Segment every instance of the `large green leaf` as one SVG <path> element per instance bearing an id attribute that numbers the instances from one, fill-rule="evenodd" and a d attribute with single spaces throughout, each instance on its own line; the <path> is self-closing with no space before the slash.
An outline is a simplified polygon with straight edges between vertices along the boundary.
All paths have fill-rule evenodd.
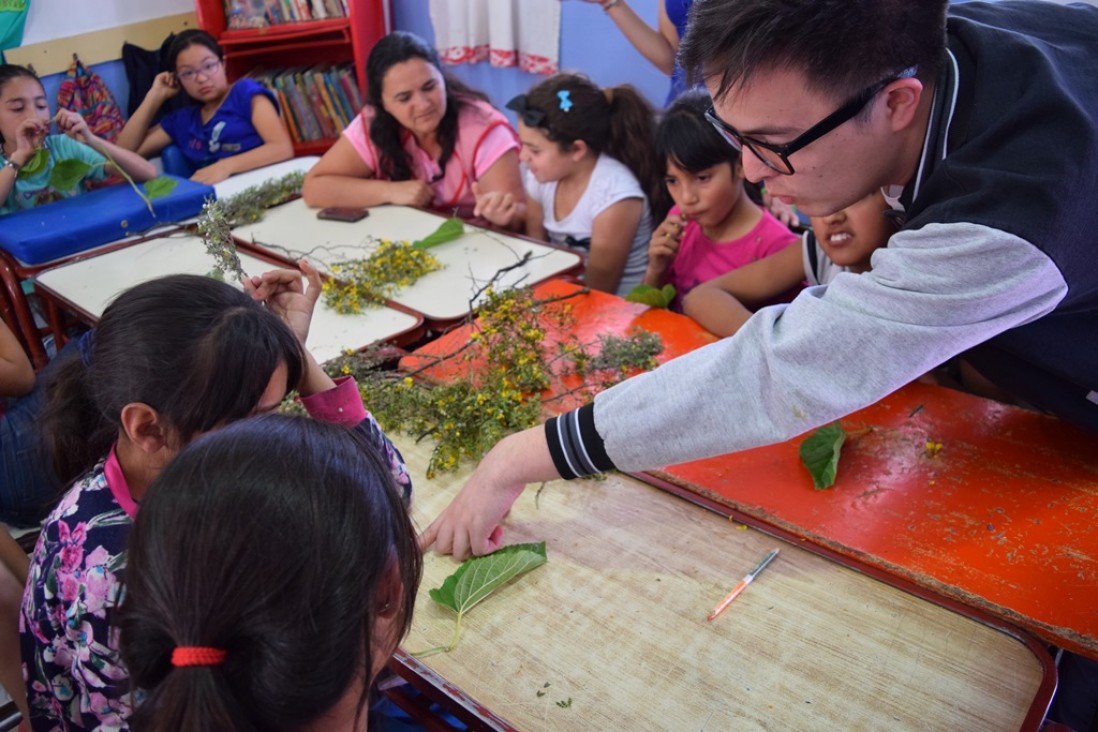
<path id="1" fill-rule="evenodd" d="M 75 159 L 65 159 L 57 162 L 50 173 L 48 185 L 58 191 L 71 191 L 83 179 L 93 166 L 81 160 Z"/>
<path id="2" fill-rule="evenodd" d="M 445 579 L 441 587 L 429 590 L 429 595 L 437 603 L 452 610 L 461 616 L 507 582 L 547 562 L 545 542 L 507 546 L 491 554 L 472 558 L 466 561 L 451 575 Z"/>
<path id="3" fill-rule="evenodd" d="M 49 151 L 45 148 L 38 148 L 32 156 L 19 171 L 18 177 L 23 178 L 29 178 L 37 175 L 45 169 L 49 159 Z"/>
<path id="4" fill-rule="evenodd" d="M 456 239 L 460 237 L 464 234 L 464 226 L 463 221 L 459 218 L 454 217 L 446 220 L 432 233 L 423 239 L 413 242 L 412 246 L 418 249 L 427 249 Z"/>
<path id="5" fill-rule="evenodd" d="M 675 298 L 676 290 L 673 285 L 667 284 L 660 288 L 645 284 L 640 284 L 631 289 L 624 298 L 628 301 L 639 303 L 659 308 L 667 308 Z"/>
<path id="6" fill-rule="evenodd" d="M 847 434 L 839 422 L 835 422 L 818 429 L 800 445 L 800 458 L 812 477 L 815 489 L 820 490 L 829 488 L 835 483 L 838 463 L 842 447 Z"/>
<path id="7" fill-rule="evenodd" d="M 144 182 L 143 186 L 146 194 L 149 199 L 157 199 L 168 195 L 177 187 L 178 183 L 176 179 L 165 176 L 160 176 Z"/>

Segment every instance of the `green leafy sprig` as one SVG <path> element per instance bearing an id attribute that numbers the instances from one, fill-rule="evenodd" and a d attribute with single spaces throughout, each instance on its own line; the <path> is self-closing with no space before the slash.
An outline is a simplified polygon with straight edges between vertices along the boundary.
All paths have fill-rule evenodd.
<path id="1" fill-rule="evenodd" d="M 631 289 L 625 296 L 626 301 L 643 304 L 658 308 L 667 309 L 676 297 L 676 290 L 673 285 L 667 284 L 660 288 L 645 284 L 639 284 Z"/>
<path id="2" fill-rule="evenodd" d="M 545 542 L 510 545 L 490 554 L 467 560 L 437 588 L 429 590 L 429 596 L 439 605 L 457 614 L 453 636 L 447 646 L 440 646 L 415 654 L 421 657 L 454 650 L 460 638 L 462 621 L 466 613 L 506 583 L 546 563 L 547 559 Z"/>
<path id="3" fill-rule="evenodd" d="M 842 446 L 847 436 L 846 432 L 839 422 L 833 422 L 817 430 L 802 442 L 799 452 L 802 463 L 811 475 L 816 490 L 824 490 L 834 485 Z"/>

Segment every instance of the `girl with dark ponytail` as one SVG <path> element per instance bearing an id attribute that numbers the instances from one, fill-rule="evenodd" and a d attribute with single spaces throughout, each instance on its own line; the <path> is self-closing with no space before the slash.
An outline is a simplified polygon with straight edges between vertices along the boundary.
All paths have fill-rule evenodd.
<path id="1" fill-rule="evenodd" d="M 663 193 L 658 162 L 654 154 L 654 114 L 651 106 L 629 85 L 601 89 L 582 75 L 566 73 L 551 77 L 510 101 L 507 106 L 518 113 L 527 198 L 526 234 L 587 252 L 586 282 L 592 288 L 624 295 L 641 281 L 646 269 L 647 244 L 650 239 L 654 207 L 662 214 Z"/>
<path id="2" fill-rule="evenodd" d="M 413 526 L 382 454 L 351 431 L 301 418 L 271 416 L 242 422 L 193 442 L 160 474 L 148 492 L 131 536 L 125 598 L 118 614 L 119 645 L 133 688 L 144 696 L 132 719 L 133 729 L 166 732 L 190 730 L 365 730 L 365 703 L 371 684 L 409 627 L 421 570 L 421 559 Z"/>
<path id="3" fill-rule="evenodd" d="M 32 727 L 125 728 L 132 708 L 126 671 L 119 657 L 111 618 L 120 599 L 128 538 L 138 507 L 153 480 L 185 445 L 197 437 L 239 420 L 276 409 L 288 392 L 296 387 L 313 417 L 355 428 L 387 456 L 390 470 L 407 492 L 411 489 L 399 455 L 365 411 L 353 380 L 331 381 L 304 348 L 313 308 L 321 288 L 319 274 L 304 261 L 300 264 L 310 283 L 306 291 L 297 270 L 277 270 L 245 281 L 246 293 L 204 276 L 176 275 L 150 281 L 126 291 L 107 307 L 97 327 L 81 340 L 79 350 L 63 358 L 48 389 L 45 431 L 50 435 L 59 477 L 73 485 L 44 523 L 32 560 L 21 612 L 21 644 Z"/>

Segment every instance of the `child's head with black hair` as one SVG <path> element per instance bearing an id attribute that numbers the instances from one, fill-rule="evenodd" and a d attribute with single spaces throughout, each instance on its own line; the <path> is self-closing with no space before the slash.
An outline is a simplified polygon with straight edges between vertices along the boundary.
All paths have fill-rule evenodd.
<path id="1" fill-rule="evenodd" d="M 136 730 L 231 729 L 237 730 L 300 729 L 323 718 L 325 728 L 364 729 L 364 707 L 370 684 L 408 630 L 421 573 L 421 557 L 412 523 L 382 456 L 355 431 L 307 419 L 273 415 L 232 425 L 191 443 L 161 473 L 145 497 L 130 540 L 124 600 L 118 614 L 120 651 L 134 687 L 146 693 L 132 720 Z"/>
<path id="2" fill-rule="evenodd" d="M 38 76 L 30 68 L 12 64 L 0 64 L 0 142 L 3 146 L 5 158 L 10 159 L 10 155 L 15 149 L 21 128 L 29 124 L 33 126 L 34 137 L 38 140 L 47 133 L 50 122 L 50 111 L 44 88 Z"/>
<path id="3" fill-rule="evenodd" d="M 297 337 L 280 318 L 240 290 L 211 278 L 191 275 L 172 275 L 140 284 L 122 293 L 105 309 L 98 325 L 84 336 L 79 352 L 71 352 L 56 368 L 48 387 L 48 404 L 44 420 L 59 478 L 68 483 L 104 457 L 116 440 L 151 466 L 161 465 L 195 436 L 248 416 L 273 409 L 302 379 L 307 361 Z"/>

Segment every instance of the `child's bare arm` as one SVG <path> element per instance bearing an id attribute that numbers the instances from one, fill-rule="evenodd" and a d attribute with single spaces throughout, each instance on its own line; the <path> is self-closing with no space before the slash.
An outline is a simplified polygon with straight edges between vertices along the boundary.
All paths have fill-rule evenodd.
<path id="1" fill-rule="evenodd" d="M 683 312 L 713 333 L 722 337 L 732 335 L 753 315 L 750 309 L 795 287 L 805 277 L 800 242 L 796 241 L 775 254 L 724 274 L 695 288 L 683 299 Z"/>
<path id="2" fill-rule="evenodd" d="M 592 229 L 591 244 L 585 278 L 588 287 L 615 294 L 620 282 L 644 209 L 644 201 L 638 198 L 628 198 L 617 202 L 602 211 L 595 219 Z"/>
<path id="3" fill-rule="evenodd" d="M 33 388 L 35 381 L 35 374 L 32 366 L 15 335 L 1 319 L 0 321 L 0 396 L 21 396 L 30 392 Z"/>
<path id="4" fill-rule="evenodd" d="M 542 206 L 532 198 L 527 197 L 526 228 L 526 235 L 537 240 L 544 241 L 548 241 L 548 235 L 544 225 L 543 217 L 544 213 Z"/>

